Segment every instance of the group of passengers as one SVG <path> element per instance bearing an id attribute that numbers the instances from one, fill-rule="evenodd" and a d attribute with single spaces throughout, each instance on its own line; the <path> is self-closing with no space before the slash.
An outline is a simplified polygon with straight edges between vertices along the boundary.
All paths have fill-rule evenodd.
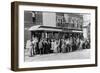
<path id="1" fill-rule="evenodd" d="M 80 49 L 78 50 L 82 49 L 86 49 L 90 48 L 90 41 L 86 39 L 81 39 L 77 37 L 71 37 L 64 39 L 66 38 L 60 39 L 51 39 L 43 38 L 39 39 L 36 37 L 32 37 L 32 40 L 28 40 L 26 44 L 26 50 L 27 48 L 29 52 L 29 56 L 31 57 L 37 55 L 49 54 L 54 53 L 65 53 L 74 51 Z"/>

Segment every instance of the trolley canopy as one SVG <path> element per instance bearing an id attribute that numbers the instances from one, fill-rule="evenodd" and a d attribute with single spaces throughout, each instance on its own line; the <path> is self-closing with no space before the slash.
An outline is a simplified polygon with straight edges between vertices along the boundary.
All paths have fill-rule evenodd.
<path id="1" fill-rule="evenodd" d="M 29 31 L 49 31 L 53 32 L 51 31 L 58 32 L 67 32 L 78 33 L 82 33 L 82 30 L 72 29 L 65 28 L 63 29 L 64 28 L 55 27 L 47 26 L 39 25 L 35 25 L 31 27 L 30 26 Z"/>
<path id="2" fill-rule="evenodd" d="M 29 31 L 56 31 L 61 32 L 62 30 L 56 27 L 44 26 L 40 25 L 36 25 L 31 27 L 30 26 Z"/>

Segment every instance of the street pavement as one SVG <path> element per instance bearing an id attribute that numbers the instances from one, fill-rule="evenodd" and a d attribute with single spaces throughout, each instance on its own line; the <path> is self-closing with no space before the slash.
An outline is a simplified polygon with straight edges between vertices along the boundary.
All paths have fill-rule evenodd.
<path id="1" fill-rule="evenodd" d="M 90 57 L 90 49 L 81 49 L 83 50 L 72 51 L 74 52 L 62 53 L 56 53 L 48 54 L 40 55 L 36 55 L 32 57 L 29 57 L 27 51 L 25 51 L 25 57 L 24 58 L 25 62 L 39 61 L 48 61 L 52 60 L 50 61 L 55 60 L 71 60 L 75 59 L 73 60 L 77 59 L 75 60 L 80 59 L 89 59 Z"/>

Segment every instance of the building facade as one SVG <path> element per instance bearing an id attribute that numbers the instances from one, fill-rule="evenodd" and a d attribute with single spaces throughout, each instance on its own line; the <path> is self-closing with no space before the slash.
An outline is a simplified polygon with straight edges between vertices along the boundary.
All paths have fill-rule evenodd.
<path id="1" fill-rule="evenodd" d="M 24 37 L 25 41 L 23 42 L 25 42 L 30 39 L 33 34 L 39 36 L 37 37 L 48 38 L 67 38 L 71 36 L 75 37 L 78 36 L 76 37 L 81 37 L 86 36 L 86 34 L 87 32 L 83 32 L 83 30 L 85 31 L 85 28 L 83 28 L 84 23 L 85 25 L 84 20 L 84 16 L 82 14 L 76 13 L 66 13 L 52 12 L 48 12 L 32 11 L 25 11 L 24 14 Z M 41 30 L 34 31 L 30 30 L 32 31 L 29 31 L 29 28 L 33 26 L 37 26 L 35 25 L 41 25 L 43 29 L 40 31 Z M 56 31 L 57 30 L 59 31 Z"/>

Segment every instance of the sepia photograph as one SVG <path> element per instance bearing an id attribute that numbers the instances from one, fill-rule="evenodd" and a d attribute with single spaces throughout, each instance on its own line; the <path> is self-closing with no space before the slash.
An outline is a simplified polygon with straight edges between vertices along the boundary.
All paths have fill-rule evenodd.
<path id="1" fill-rule="evenodd" d="M 91 44 L 90 46 L 91 40 L 90 41 L 91 37 L 90 39 L 91 33 L 90 35 L 91 18 L 91 14 L 87 13 L 69 13 L 53 12 L 35 11 L 24 11 L 24 58 L 25 62 L 38 61 L 42 61 L 61 60 L 65 60 L 82 59 L 87 59 L 91 58 L 90 54 Z"/>

